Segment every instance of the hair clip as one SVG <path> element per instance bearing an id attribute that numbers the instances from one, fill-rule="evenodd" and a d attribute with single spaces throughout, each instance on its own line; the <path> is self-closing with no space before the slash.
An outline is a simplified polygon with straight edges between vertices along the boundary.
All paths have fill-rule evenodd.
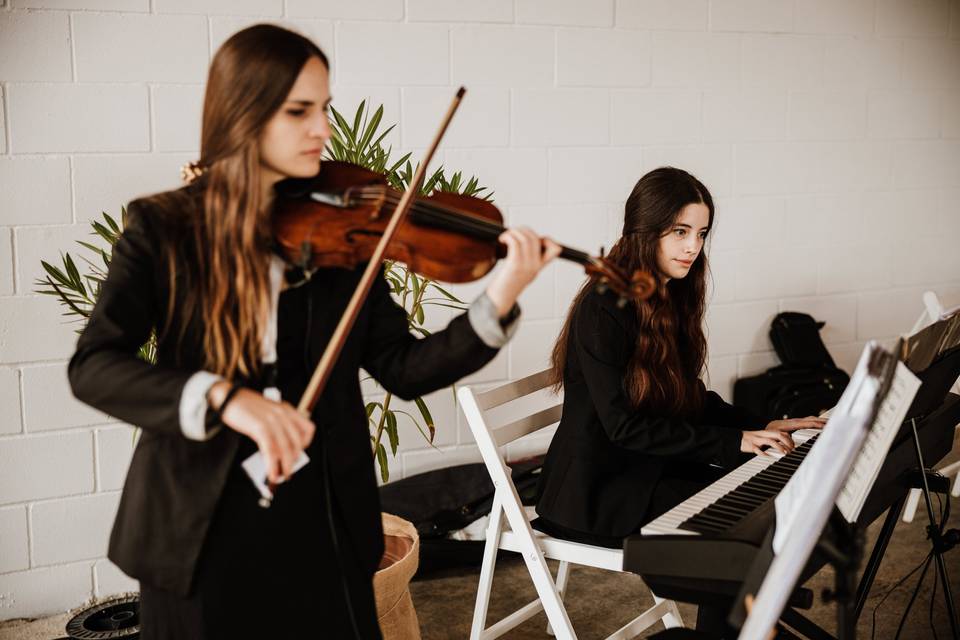
<path id="1" fill-rule="evenodd" d="M 182 166 L 180 170 L 182 180 L 186 183 L 189 184 L 198 178 L 205 172 L 205 168 L 197 161 L 190 162 Z"/>

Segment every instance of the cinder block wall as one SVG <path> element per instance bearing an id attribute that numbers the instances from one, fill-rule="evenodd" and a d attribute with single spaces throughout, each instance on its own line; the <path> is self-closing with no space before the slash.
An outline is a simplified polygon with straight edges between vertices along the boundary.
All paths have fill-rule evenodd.
<path id="1" fill-rule="evenodd" d="M 920 310 L 920 292 L 933 288 L 951 305 L 960 301 L 960 2 L 950 0 L 339 0 L 1 0 L 0 5 L 0 583 L 0 619 L 60 611 L 89 599 L 136 587 L 102 557 L 132 446 L 132 430 L 72 400 L 63 371 L 76 337 L 53 300 L 34 293 L 41 259 L 53 260 L 89 233 L 89 221 L 141 194 L 177 186 L 179 166 L 197 155 L 203 82 L 212 51 L 236 29 L 265 19 L 291 25 L 313 37 L 332 57 L 335 106 L 350 113 L 364 96 L 385 105 L 386 121 L 400 123 L 390 138 L 396 150 L 422 151 L 456 85 L 470 90 L 436 163 L 480 176 L 511 224 L 526 224 L 577 247 L 593 250 L 615 239 L 623 200 L 643 172 L 667 163 L 686 168 L 702 178 L 717 198 L 717 227 L 710 248 L 715 284 L 708 318 L 711 385 L 729 398 L 732 380 L 775 364 L 765 332 L 773 315 L 783 309 L 805 310 L 828 323 L 823 336 L 840 364 L 850 368 L 866 339 L 888 339 L 910 328 Z M 540 369 L 582 274 L 571 265 L 557 264 L 524 295 L 524 323 L 511 345 L 472 381 L 487 384 Z M 438 423 L 437 452 L 404 424 L 400 457 L 392 461 L 394 478 L 478 457 L 448 390 L 429 398 Z M 457 290 L 469 299 L 483 287 L 480 283 Z"/>

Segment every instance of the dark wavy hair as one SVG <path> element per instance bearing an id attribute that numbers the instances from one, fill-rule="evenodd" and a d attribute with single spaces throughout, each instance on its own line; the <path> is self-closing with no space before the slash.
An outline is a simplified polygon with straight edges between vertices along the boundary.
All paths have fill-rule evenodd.
<path id="1" fill-rule="evenodd" d="M 704 399 L 699 377 L 706 360 L 707 347 L 703 327 L 706 288 L 707 256 L 701 251 L 685 278 L 667 279 L 657 269 L 657 251 L 660 238 L 671 231 L 682 209 L 689 204 L 704 204 L 709 210 L 708 229 L 713 225 L 714 205 L 710 193 L 699 180 L 687 172 L 673 167 L 662 167 L 647 173 L 636 184 L 626 202 L 622 234 L 607 257 L 628 273 L 641 269 L 654 275 L 658 282 L 657 290 L 648 300 L 634 304 L 638 328 L 635 347 L 623 382 L 625 390 L 634 407 L 679 417 L 692 415 L 700 411 Z M 563 375 L 569 346 L 571 321 L 594 284 L 588 280 L 580 290 L 572 303 L 566 320 L 552 352 L 552 383 L 559 390 L 563 383 Z"/>

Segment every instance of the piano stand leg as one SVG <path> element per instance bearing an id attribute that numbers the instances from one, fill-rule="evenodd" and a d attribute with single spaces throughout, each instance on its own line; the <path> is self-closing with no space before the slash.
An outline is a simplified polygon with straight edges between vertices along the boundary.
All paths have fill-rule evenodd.
<path id="1" fill-rule="evenodd" d="M 830 526 L 833 540 L 825 539 L 818 544 L 818 549 L 833 567 L 835 576 L 835 585 L 833 591 L 825 590 L 822 595 L 825 602 L 835 601 L 837 610 L 837 639 L 842 640 L 855 640 L 857 616 L 856 612 L 857 572 L 862 557 L 865 544 L 863 531 L 854 525 L 848 524 L 836 509 L 831 513 Z"/>

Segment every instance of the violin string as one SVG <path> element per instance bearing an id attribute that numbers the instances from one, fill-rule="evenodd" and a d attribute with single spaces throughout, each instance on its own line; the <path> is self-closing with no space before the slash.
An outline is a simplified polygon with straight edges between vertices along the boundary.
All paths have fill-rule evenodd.
<path id="1" fill-rule="evenodd" d="M 447 221 L 442 218 L 447 218 L 470 230 L 481 231 L 498 235 L 504 231 L 504 227 L 490 221 L 463 213 L 450 211 L 427 202 L 414 202 L 410 210 L 423 215 L 425 219 L 436 222 Z M 385 200 L 389 203 L 395 205 L 399 203 L 399 198 L 393 194 L 385 194 Z M 378 199 L 382 196 L 378 194 L 372 197 Z"/>
<path id="2" fill-rule="evenodd" d="M 420 199 L 410 206 L 411 212 L 417 215 L 423 223 L 431 223 L 440 228 L 455 229 L 490 239 L 496 238 L 506 228 L 491 221 L 472 215 L 451 210 Z M 560 257 L 585 265 L 589 264 L 599 268 L 610 278 L 629 288 L 631 279 L 618 273 L 617 270 L 584 252 L 561 245 L 562 250 Z M 400 197 L 386 191 L 380 185 L 359 188 L 359 201 L 384 201 L 395 206 L 399 203 Z"/>
<path id="3" fill-rule="evenodd" d="M 479 234 L 488 238 L 494 238 L 504 231 L 504 226 L 474 216 L 453 211 L 437 206 L 431 203 L 421 201 L 414 203 L 411 207 L 411 211 L 419 215 L 424 222 L 433 222 L 438 225 L 450 227 L 451 222 L 465 231 Z M 382 199 L 395 206 L 400 200 L 395 194 L 385 193 L 383 189 L 378 187 L 365 187 L 360 189 L 360 197 L 365 200 Z M 584 252 L 563 246 L 561 257 L 581 263 L 595 263 L 594 259 Z"/>

